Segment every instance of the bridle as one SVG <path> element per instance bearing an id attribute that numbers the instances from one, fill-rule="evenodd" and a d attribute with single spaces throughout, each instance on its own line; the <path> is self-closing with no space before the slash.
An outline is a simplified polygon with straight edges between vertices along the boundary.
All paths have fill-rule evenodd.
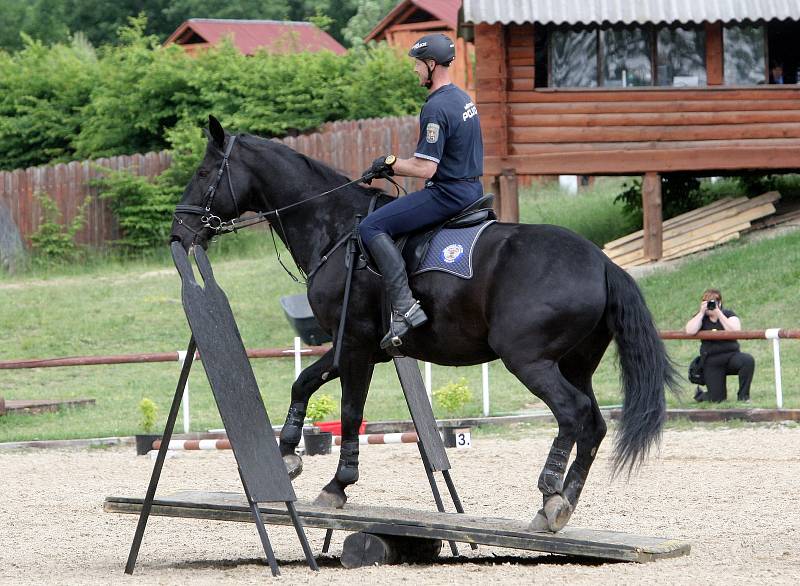
<path id="1" fill-rule="evenodd" d="M 178 217 L 178 213 L 201 215 L 202 228 L 209 228 L 217 233 L 224 223 L 219 216 L 214 215 L 211 210 L 215 195 L 223 176 L 227 176 L 230 196 L 232 198 L 237 218 L 239 215 L 239 211 L 229 169 L 229 157 L 239 135 L 232 135 L 223 154 L 223 158 L 214 180 L 207 188 L 203 198 L 203 206 L 179 204 L 175 207 L 174 219 L 197 236 L 200 233 L 184 223 L 182 219 Z"/>
<path id="2" fill-rule="evenodd" d="M 269 227 L 279 263 L 295 282 L 305 282 L 327 259 L 331 252 L 343 244 L 346 238 L 339 241 L 322 259 L 321 263 L 306 275 L 305 271 L 298 265 L 281 220 L 281 213 L 324 196 L 351 185 L 374 177 L 363 176 L 306 199 L 266 212 L 259 212 L 254 216 L 237 222 L 240 213 L 230 173 L 229 158 L 238 135 L 230 135 L 230 139 L 225 149 L 221 163 L 214 180 L 207 188 L 201 205 L 177 204 L 173 217 L 177 222 L 196 236 L 201 235 L 199 231 L 186 224 L 178 215 L 179 213 L 201 215 L 202 229 L 210 229 L 217 235 L 231 232 L 263 222 L 270 222 Z M 235 214 L 233 219 L 225 222 L 211 211 L 214 198 L 223 176 L 227 177 L 229 192 L 234 204 Z M 280 256 L 270 220 L 270 216 L 274 216 L 284 237 L 286 246 L 303 280 L 295 276 L 285 265 Z M 399 190 L 406 190 L 389 177 L 385 176 Z M 370 208 L 375 207 L 372 201 Z"/>

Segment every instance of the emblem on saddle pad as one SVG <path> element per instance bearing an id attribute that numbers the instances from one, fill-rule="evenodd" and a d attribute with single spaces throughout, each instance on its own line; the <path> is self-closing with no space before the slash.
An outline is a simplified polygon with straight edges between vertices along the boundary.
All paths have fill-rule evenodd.
<path id="1" fill-rule="evenodd" d="M 464 251 L 464 247 L 459 244 L 451 244 L 442 249 L 442 259 L 445 263 L 452 264 L 462 255 Z"/>
<path id="2" fill-rule="evenodd" d="M 455 229 L 444 228 L 433 235 L 426 252 L 416 268 L 411 270 L 413 275 L 429 271 L 442 271 L 464 279 L 470 279 L 473 275 L 473 268 L 472 257 L 475 245 L 485 229 L 495 221 L 491 220 L 472 226 Z"/>

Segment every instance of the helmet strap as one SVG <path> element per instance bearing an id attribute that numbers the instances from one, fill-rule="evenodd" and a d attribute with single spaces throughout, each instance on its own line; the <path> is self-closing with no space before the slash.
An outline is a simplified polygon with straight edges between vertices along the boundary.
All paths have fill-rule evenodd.
<path id="1" fill-rule="evenodd" d="M 427 60 L 424 61 L 428 72 L 427 79 L 424 85 L 427 89 L 431 88 L 433 84 L 432 75 L 435 68 L 437 64 L 435 62 L 433 67 L 429 67 Z"/>

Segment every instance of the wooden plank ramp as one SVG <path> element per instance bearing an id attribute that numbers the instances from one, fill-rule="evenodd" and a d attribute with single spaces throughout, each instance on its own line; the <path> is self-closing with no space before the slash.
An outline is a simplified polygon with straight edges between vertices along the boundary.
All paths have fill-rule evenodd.
<path id="1" fill-rule="evenodd" d="M 775 204 L 780 198 L 779 192 L 768 192 L 753 198 L 741 197 L 736 199 L 724 198 L 702 207 L 669 219 L 663 223 L 662 244 L 663 248 L 661 260 L 672 260 L 737 239 L 741 233 L 750 230 L 755 222 L 775 213 Z M 615 240 L 606 244 L 603 251 L 610 259 L 623 268 L 645 265 L 652 261 L 644 256 L 642 230 Z"/>
<path id="2" fill-rule="evenodd" d="M 322 528 L 412 538 L 446 540 L 549 553 L 623 561 L 646 562 L 688 555 L 690 551 L 690 544 L 680 540 L 633 535 L 621 532 L 569 527 L 556 534 L 533 532 L 528 529 L 528 521 L 499 518 L 484 518 L 462 514 L 412 510 L 399 508 L 347 505 L 342 509 L 330 509 L 298 501 L 295 508 L 305 528 Z M 193 491 L 181 491 L 154 501 L 151 515 L 226 521 L 252 522 L 253 518 L 244 495 L 236 493 Z M 104 508 L 106 512 L 139 514 L 143 499 L 111 496 L 105 499 Z M 258 504 L 265 524 L 290 525 L 292 521 L 282 504 L 270 505 Z"/>

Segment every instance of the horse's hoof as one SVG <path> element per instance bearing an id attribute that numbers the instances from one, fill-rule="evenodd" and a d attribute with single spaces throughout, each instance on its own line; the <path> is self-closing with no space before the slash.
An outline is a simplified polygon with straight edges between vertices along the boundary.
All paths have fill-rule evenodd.
<path id="1" fill-rule="evenodd" d="M 548 522 L 543 509 L 539 510 L 530 524 L 529 523 L 528 529 L 533 532 L 546 532 L 550 531 Z"/>
<path id="2" fill-rule="evenodd" d="M 343 493 L 341 495 L 329 492 L 323 489 L 313 502 L 314 505 L 329 508 L 334 508 L 338 509 L 343 508 L 347 500 L 347 496 Z"/>
<path id="3" fill-rule="evenodd" d="M 554 533 L 560 531 L 566 525 L 570 518 L 573 511 L 573 508 L 565 497 L 559 494 L 556 494 L 549 497 L 545 503 L 543 511 L 546 518 L 549 530 Z"/>
<path id="4" fill-rule="evenodd" d="M 289 454 L 282 457 L 290 479 L 294 479 L 302 473 L 303 469 L 303 462 L 301 457 L 295 454 Z"/>

